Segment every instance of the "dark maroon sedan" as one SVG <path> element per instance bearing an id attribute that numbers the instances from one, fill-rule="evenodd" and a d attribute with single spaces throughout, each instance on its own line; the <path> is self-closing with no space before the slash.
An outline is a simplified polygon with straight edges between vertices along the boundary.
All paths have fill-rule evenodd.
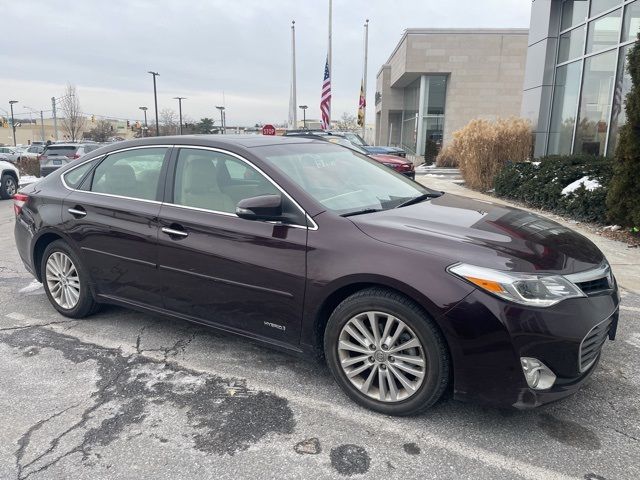
<path id="1" fill-rule="evenodd" d="M 573 394 L 596 367 L 605 340 L 615 336 L 619 298 L 615 281 L 604 255 L 586 238 L 554 222 L 520 210 L 433 191 L 356 152 L 324 141 L 296 137 L 226 136 L 152 137 L 103 147 L 59 170 L 15 195 L 16 243 L 26 266 L 43 285 L 51 304 L 63 315 L 75 318 L 87 316 L 105 302 L 191 321 L 231 332 L 298 354 L 323 354 L 339 385 L 358 403 L 381 412 L 399 415 L 413 414 L 434 404 L 450 386 L 457 397 L 525 409 Z"/>

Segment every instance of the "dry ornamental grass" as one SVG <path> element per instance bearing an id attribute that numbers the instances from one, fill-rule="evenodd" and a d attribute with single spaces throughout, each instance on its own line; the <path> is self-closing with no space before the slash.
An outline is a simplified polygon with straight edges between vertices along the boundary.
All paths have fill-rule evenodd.
<path id="1" fill-rule="evenodd" d="M 467 186 L 474 189 L 484 191 L 491 189 L 496 175 L 509 162 L 522 162 L 530 159 L 532 146 L 532 135 L 530 123 L 524 119 L 512 117 L 507 119 L 500 119 L 494 122 L 480 119 L 473 120 L 462 129 L 454 133 L 454 140 L 442 150 L 446 153 L 446 158 L 453 158 L 457 160 L 463 177 Z"/>

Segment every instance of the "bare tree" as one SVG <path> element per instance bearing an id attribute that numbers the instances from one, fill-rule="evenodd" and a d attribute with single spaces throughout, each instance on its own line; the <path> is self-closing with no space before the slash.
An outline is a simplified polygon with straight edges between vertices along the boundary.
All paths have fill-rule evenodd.
<path id="1" fill-rule="evenodd" d="M 79 139 L 81 133 L 84 128 L 86 120 L 82 114 L 79 98 L 77 94 L 75 86 L 67 84 L 64 95 L 61 100 L 61 109 L 65 117 L 61 121 L 63 129 L 71 140 L 74 142 Z"/>
<path id="2" fill-rule="evenodd" d="M 85 136 L 97 142 L 106 142 L 110 137 L 114 135 L 114 128 L 111 122 L 104 120 L 99 120 L 94 127 L 85 134 Z"/>
<path id="3" fill-rule="evenodd" d="M 356 116 L 348 114 L 347 112 L 344 112 L 340 120 L 337 121 L 337 129 L 341 131 L 356 131 L 360 129 L 358 125 Z"/>
<path id="4" fill-rule="evenodd" d="M 179 126 L 176 112 L 170 108 L 164 108 L 159 112 L 160 130 L 160 136 L 172 135 L 176 134 Z"/>

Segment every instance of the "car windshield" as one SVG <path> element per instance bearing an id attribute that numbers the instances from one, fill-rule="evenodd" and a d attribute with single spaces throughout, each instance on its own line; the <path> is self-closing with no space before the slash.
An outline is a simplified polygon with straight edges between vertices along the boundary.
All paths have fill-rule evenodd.
<path id="1" fill-rule="evenodd" d="M 260 147 L 256 149 L 267 162 L 278 169 L 325 207 L 342 215 L 348 215 L 395 208 L 412 199 L 431 194 L 439 194 L 395 172 L 387 167 L 352 150 L 328 143 L 307 143 Z"/>

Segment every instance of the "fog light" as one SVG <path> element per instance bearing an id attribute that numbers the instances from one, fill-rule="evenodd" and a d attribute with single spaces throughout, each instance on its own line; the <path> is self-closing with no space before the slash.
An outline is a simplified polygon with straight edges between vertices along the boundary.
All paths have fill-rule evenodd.
<path id="1" fill-rule="evenodd" d="M 546 365 L 536 358 L 528 357 L 521 357 L 521 364 L 526 381 L 530 388 L 538 390 L 545 390 L 552 387 L 556 380 L 556 376 Z"/>

